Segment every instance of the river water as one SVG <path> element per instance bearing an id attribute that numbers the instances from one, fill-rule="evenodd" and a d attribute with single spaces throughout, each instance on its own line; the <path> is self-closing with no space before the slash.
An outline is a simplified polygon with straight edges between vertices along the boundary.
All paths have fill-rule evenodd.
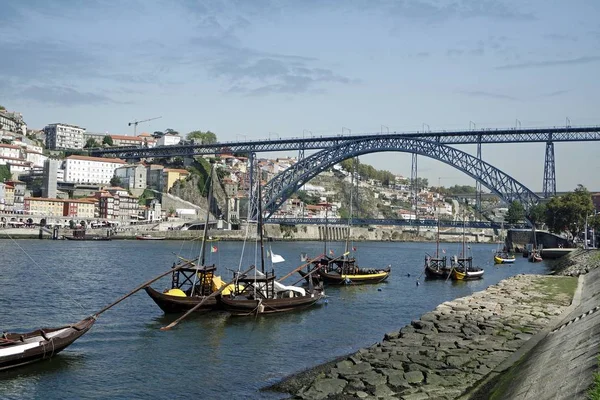
<path id="1" fill-rule="evenodd" d="M 392 273 L 388 282 L 383 284 L 326 288 L 327 301 L 317 307 L 288 314 L 255 317 L 230 317 L 225 313 L 212 313 L 188 318 L 171 331 L 159 331 L 160 327 L 174 320 L 175 316 L 165 316 L 143 290 L 100 316 L 94 327 L 85 335 L 52 360 L 0 373 L 0 399 L 176 399 L 180 398 L 203 399 L 276 399 L 284 397 L 280 394 L 259 392 L 260 388 L 273 383 L 288 375 L 370 345 L 382 339 L 384 333 L 398 329 L 445 301 L 471 294 L 510 276 L 522 273 L 548 273 L 546 263 L 534 264 L 519 256 L 514 265 L 493 266 L 494 244 L 472 244 L 474 263 L 485 268 L 484 280 L 470 282 L 426 281 L 421 275 L 425 253 L 435 253 L 435 243 L 360 242 L 354 244 L 359 265 L 376 267 L 392 265 Z M 2 239 L 0 243 L 0 329 L 4 331 L 27 331 L 44 326 L 57 326 L 72 323 L 99 310 L 140 284 L 168 270 L 179 253 L 190 258 L 198 254 L 197 243 L 173 241 L 127 241 L 87 242 Z M 217 252 L 208 253 L 208 262 L 216 262 L 224 279 L 228 280 L 231 275 L 225 268 L 237 269 L 241 262 L 242 270 L 254 262 L 255 244 L 246 244 L 242 261 L 242 242 L 214 242 Z M 286 262 L 274 265 L 277 275 L 281 276 L 300 264 L 300 252 L 316 255 L 324 251 L 320 242 L 276 242 L 265 246 L 285 258 Z M 449 256 L 460 250 L 458 244 L 442 244 Z M 329 247 L 339 256 L 343 251 L 343 243 L 331 243 Z M 155 288 L 164 289 L 169 283 L 168 277 L 153 284 Z M 296 275 L 285 281 L 289 284 L 297 280 Z"/>

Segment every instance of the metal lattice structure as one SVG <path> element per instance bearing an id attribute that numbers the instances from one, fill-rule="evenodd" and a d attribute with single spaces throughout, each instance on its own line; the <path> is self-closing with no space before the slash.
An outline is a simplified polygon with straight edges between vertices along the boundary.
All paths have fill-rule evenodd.
<path id="1" fill-rule="evenodd" d="M 546 148 L 544 170 L 543 191 L 545 199 L 556 195 L 556 187 L 555 166 L 554 143 L 550 141 L 546 143 Z"/>
<path id="2" fill-rule="evenodd" d="M 90 149 L 90 154 L 94 156 L 115 157 L 125 159 L 137 159 L 155 157 L 169 157 L 258 152 L 269 152 L 299 150 L 319 150 L 340 145 L 349 141 L 384 137 L 392 139 L 408 138 L 432 141 L 445 145 L 461 144 L 528 143 L 567 142 L 600 141 L 600 126 L 586 127 L 568 127 L 541 128 L 537 129 L 498 129 L 494 130 L 486 129 L 462 131 L 422 132 L 412 132 L 384 134 L 380 132 L 369 134 L 327 136 L 323 137 L 297 138 L 286 139 L 226 142 L 211 144 L 197 144 L 170 146 L 161 146 L 152 148 L 142 147 L 124 147 L 104 149 Z"/>
<path id="3" fill-rule="evenodd" d="M 348 158 L 376 152 L 407 152 L 424 156 L 438 160 L 454 167 L 460 170 L 473 178 L 478 180 L 507 203 L 517 199 L 527 210 L 539 201 L 539 196 L 505 173 L 489 164 L 469 154 L 454 148 L 436 142 L 392 136 L 378 137 L 349 141 L 318 152 L 306 158 L 279 174 L 265 185 L 263 192 L 263 210 L 267 211 L 268 216 L 272 215 L 295 191 L 319 173 Z"/>
<path id="4" fill-rule="evenodd" d="M 272 217 L 264 220 L 265 223 L 285 225 L 309 225 L 311 224 L 325 226 L 341 226 L 346 227 L 349 223 L 354 226 L 390 225 L 403 226 L 420 226 L 437 227 L 437 220 L 431 219 L 425 219 L 409 220 L 399 219 L 353 218 L 349 219 L 333 218 L 276 218 Z M 447 227 L 462 228 L 464 226 L 470 228 L 493 229 L 527 229 L 527 224 L 509 224 L 502 222 L 480 221 L 465 221 L 459 220 L 455 221 L 447 220 L 439 220 L 440 227 Z"/>

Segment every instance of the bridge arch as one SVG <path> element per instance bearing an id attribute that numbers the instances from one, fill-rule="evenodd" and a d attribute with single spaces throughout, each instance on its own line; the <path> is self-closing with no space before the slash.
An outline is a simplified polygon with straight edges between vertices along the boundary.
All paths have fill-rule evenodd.
<path id="1" fill-rule="evenodd" d="M 376 152 L 404 152 L 413 153 L 435 159 L 456 168 L 480 182 L 507 203 L 517 200 L 521 202 L 526 210 L 537 203 L 540 197 L 512 177 L 488 163 L 460 150 L 437 142 L 410 138 L 378 136 L 371 138 L 364 138 L 342 143 L 320 151 L 305 158 L 276 176 L 266 184 L 263 190 L 263 210 L 267 210 L 269 216 L 275 211 L 296 191 L 304 184 L 321 172 L 346 159 L 353 157 Z"/>

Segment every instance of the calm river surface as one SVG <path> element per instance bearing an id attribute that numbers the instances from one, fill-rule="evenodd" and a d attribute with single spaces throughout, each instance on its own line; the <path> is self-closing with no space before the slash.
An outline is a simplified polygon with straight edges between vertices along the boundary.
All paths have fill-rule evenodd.
<path id="1" fill-rule="evenodd" d="M 422 272 L 425 253 L 435 252 L 435 243 L 356 242 L 359 266 L 393 266 L 389 282 L 383 284 L 326 288 L 327 302 L 314 308 L 289 314 L 258 317 L 230 317 L 222 312 L 189 317 L 170 332 L 158 330 L 176 318 L 164 314 L 142 290 L 102 315 L 89 332 L 55 358 L 11 371 L 0 372 L 0 399 L 177 399 L 181 398 L 198 399 L 277 399 L 285 396 L 257 391 L 288 375 L 372 344 L 382 339 L 384 333 L 398 329 L 445 301 L 471 294 L 510 276 L 522 273 L 548 273 L 545 263 L 533 264 L 518 256 L 515 264 L 495 267 L 492 261 L 495 245 L 472 244 L 475 263 L 485 268 L 485 278 L 480 281 L 455 283 L 451 281 L 416 281 Z M 191 257 L 199 252 L 188 242 L 162 241 L 127 241 L 87 242 L 2 239 L 0 243 L 0 329 L 4 331 L 27 331 L 43 326 L 57 326 L 75 322 L 97 311 L 140 284 L 168 270 L 179 254 Z M 274 242 L 272 250 L 287 260 L 274 266 L 280 277 L 300 264 L 300 253 L 321 254 L 324 246 L 318 242 Z M 208 261 L 217 263 L 221 275 L 227 281 L 231 275 L 225 268 L 237 268 L 240 263 L 242 242 L 221 242 L 213 244 L 219 249 Z M 459 244 L 442 244 L 449 256 L 459 251 Z M 168 276 L 152 285 L 163 290 L 169 283 Z M 254 262 L 253 254 L 242 259 L 242 270 Z M 343 243 L 331 243 L 336 255 L 343 253 Z M 255 244 L 246 244 L 246 253 L 254 253 Z M 295 275 L 285 281 L 290 284 L 297 280 Z"/>

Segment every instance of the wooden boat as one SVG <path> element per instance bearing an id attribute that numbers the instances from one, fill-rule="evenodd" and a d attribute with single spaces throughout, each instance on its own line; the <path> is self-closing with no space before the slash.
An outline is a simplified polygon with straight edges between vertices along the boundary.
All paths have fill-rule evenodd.
<path id="1" fill-rule="evenodd" d="M 424 271 L 426 278 L 431 279 L 446 279 L 451 275 L 452 268 L 447 265 L 447 257 L 432 257 L 426 256 L 425 261 L 425 267 Z"/>
<path id="2" fill-rule="evenodd" d="M 216 265 L 205 266 L 206 247 L 208 242 L 208 223 L 210 215 L 210 208 L 212 197 L 212 183 L 209 194 L 207 214 L 201 243 L 200 256 L 194 260 L 189 260 L 179 257 L 179 262 L 173 265 L 170 287 L 161 292 L 149 286 L 144 287 L 145 291 L 160 308 L 166 313 L 179 313 L 193 309 L 198 312 L 204 312 L 216 309 L 218 304 L 214 296 L 210 296 L 214 291 L 219 289 L 223 284 L 221 278 L 215 275 Z M 209 174 L 212 179 L 214 169 L 214 163 Z"/>
<path id="3" fill-rule="evenodd" d="M 217 301 L 225 311 L 237 316 L 280 313 L 303 309 L 313 305 L 324 297 L 324 292 L 314 289 L 306 289 L 294 286 L 286 286 L 276 281 L 274 271 L 264 274 L 254 269 L 253 271 L 236 277 L 233 290 L 229 295 L 223 294 L 217 296 Z"/>
<path id="4" fill-rule="evenodd" d="M 165 240 L 166 238 L 166 236 L 154 236 L 150 234 L 144 234 L 142 235 L 138 235 L 136 236 L 136 240 Z"/>
<path id="5" fill-rule="evenodd" d="M 73 235 L 71 236 L 64 236 L 64 239 L 68 240 L 83 241 L 110 241 L 111 237 L 107 235 L 108 236 L 94 235 L 88 235 L 85 233 L 86 231 L 82 229 L 78 229 L 73 231 Z"/>
<path id="6" fill-rule="evenodd" d="M 171 287 L 161 292 L 156 290 L 149 286 L 144 287 L 146 292 L 159 307 L 166 313 L 178 313 L 186 311 L 192 308 L 204 300 L 204 305 L 196 310 L 199 312 L 204 312 L 215 309 L 217 306 L 216 298 L 205 299 L 214 291 L 214 287 L 220 279 L 215 276 L 216 266 L 209 266 L 197 267 L 193 262 L 185 261 L 189 266 L 177 269 L 172 272 Z"/>
<path id="7" fill-rule="evenodd" d="M 515 256 L 511 255 L 506 252 L 496 252 L 494 256 L 494 263 L 497 264 L 507 264 L 514 263 L 515 261 Z"/>
<path id="8" fill-rule="evenodd" d="M 436 248 L 436 253 L 434 258 L 428 255 L 425 258 L 424 271 L 426 278 L 431 279 L 448 279 L 451 273 L 451 268 L 447 264 L 447 256 L 440 257 L 439 252 L 439 218 L 438 216 L 437 225 Z"/>
<path id="9" fill-rule="evenodd" d="M 454 255 L 452 262 L 452 279 L 458 281 L 475 280 L 483 278 L 484 270 L 479 267 L 474 267 L 472 264 L 473 258 L 465 256 L 465 222 L 463 218 L 463 226 L 462 249 L 462 257 L 460 258 Z"/>
<path id="10" fill-rule="evenodd" d="M 455 258 L 452 267 L 452 279 L 461 281 L 468 280 L 475 280 L 483 278 L 484 270 L 481 268 L 472 266 L 472 257 L 462 258 Z"/>
<path id="11" fill-rule="evenodd" d="M 528 261 L 531 262 L 542 262 L 543 260 L 538 250 L 534 250 L 530 252 L 528 256 Z"/>
<path id="12" fill-rule="evenodd" d="M 51 358 L 58 353 L 63 350 L 84 334 L 92 327 L 96 320 L 96 316 L 91 316 L 74 324 L 56 328 L 44 328 L 26 333 L 3 333 L 0 339 L 0 370 L 3 370 L 28 364 L 33 362 Z"/>
<path id="13" fill-rule="evenodd" d="M 229 294 L 222 292 L 217 297 L 218 304 L 225 310 L 234 315 L 250 315 L 269 314 L 293 311 L 309 307 L 313 305 L 325 296 L 323 290 L 316 290 L 310 282 L 308 290 L 294 285 L 287 286 L 277 281 L 273 270 L 270 272 L 264 273 L 264 255 L 263 220 L 261 202 L 261 186 L 258 184 L 258 221 L 257 226 L 260 249 L 261 272 L 254 267 L 243 273 L 235 273 L 232 288 Z"/>
<path id="14" fill-rule="evenodd" d="M 333 285 L 356 284 L 369 284 L 380 283 L 386 280 L 392 271 L 390 266 L 380 269 L 369 268 L 349 267 L 350 266 L 343 268 L 327 269 L 323 268 L 318 270 L 318 273 L 322 281 L 326 284 Z"/>

